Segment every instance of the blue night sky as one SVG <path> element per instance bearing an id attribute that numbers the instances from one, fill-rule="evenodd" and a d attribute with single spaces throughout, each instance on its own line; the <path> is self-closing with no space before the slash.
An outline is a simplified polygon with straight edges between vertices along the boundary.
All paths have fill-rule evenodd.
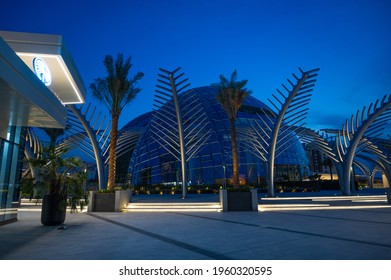
<path id="1" fill-rule="evenodd" d="M 322 1 L 242 0 L 238 1 L 226 0 L 176 0 L 156 1 L 152 0 L 90 1 L 70 0 L 66 1 L 16 0 L 1 4 L 0 30 L 56 34 L 63 35 L 66 44 L 81 74 L 87 89 L 94 78 L 105 76 L 102 60 L 107 53 L 115 56 L 119 52 L 132 56 L 133 66 L 132 75 L 141 70 L 145 75 L 139 85 L 144 89 L 121 116 L 120 127 L 137 116 L 152 109 L 154 91 L 159 67 L 171 70 L 181 66 L 193 87 L 208 85 L 219 80 L 219 74 L 229 76 L 236 67 L 240 79 L 249 79 L 248 88 L 253 91 L 253 96 L 268 104 L 267 100 L 293 73 L 298 73 L 298 66 L 305 70 L 320 67 L 319 76 L 310 105 L 307 126 L 315 129 L 326 128 L 340 128 L 345 119 L 362 107 L 391 92 L 391 0 L 342 0 Z M 91 96 L 88 88 L 87 102 L 98 103 Z"/>

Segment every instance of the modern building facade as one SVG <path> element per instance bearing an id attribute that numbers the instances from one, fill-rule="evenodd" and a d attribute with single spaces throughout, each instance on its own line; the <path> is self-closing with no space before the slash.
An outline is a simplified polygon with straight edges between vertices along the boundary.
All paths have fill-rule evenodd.
<path id="1" fill-rule="evenodd" d="M 84 103 L 86 91 L 80 75 L 68 51 L 64 45 L 62 36 L 54 35 L 0 31 L 0 94 L 1 98 L 0 107 L 0 224 L 15 220 L 17 216 L 17 208 L 19 201 L 21 170 L 21 161 L 24 149 L 26 127 L 64 128 L 66 123 L 66 104 Z"/>
<path id="2" fill-rule="evenodd" d="M 186 164 L 188 176 L 187 185 L 228 185 L 232 176 L 232 164 L 229 122 L 226 113 L 216 99 L 217 87 L 206 86 L 192 89 L 189 91 L 191 95 L 190 102 L 201 104 L 208 117 L 205 130 L 211 132 L 208 140 Z M 123 127 L 122 133 L 138 135 L 138 141 L 134 141 L 133 147 L 128 147 L 128 151 L 121 156 L 117 165 L 123 167 L 120 178 L 128 177 L 133 185 L 143 186 L 158 184 L 177 185 L 181 180 L 181 174 L 180 162 L 168 151 L 170 147 L 165 147 L 158 143 L 155 138 L 157 126 L 151 120 L 157 116 L 151 113 L 147 113 L 135 119 Z M 297 140 L 275 160 L 276 181 L 289 180 L 293 181 L 300 180 L 309 176 L 309 162 L 301 143 Z M 241 145 L 239 136 L 240 181 L 242 185 L 266 186 L 266 170 L 265 163 L 255 151 Z M 273 117 L 270 108 L 256 98 L 249 96 L 245 101 L 238 113 L 237 126 L 239 132 L 248 129 L 260 117 L 266 120 Z M 184 130 L 197 120 L 197 115 L 190 119 L 183 118 Z M 180 100 L 183 95 L 179 95 Z"/>

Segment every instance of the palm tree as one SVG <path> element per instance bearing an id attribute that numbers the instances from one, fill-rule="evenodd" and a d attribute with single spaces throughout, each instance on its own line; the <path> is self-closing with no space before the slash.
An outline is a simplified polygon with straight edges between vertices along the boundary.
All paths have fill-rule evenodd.
<path id="1" fill-rule="evenodd" d="M 50 143 L 49 145 L 50 147 L 54 147 L 57 141 L 57 139 L 65 133 L 65 129 L 59 128 L 42 128 L 43 130 L 47 135 L 50 139 Z"/>
<path id="2" fill-rule="evenodd" d="M 116 171 L 116 152 L 118 132 L 118 123 L 120 115 L 124 107 L 132 101 L 141 90 L 140 88 L 136 87 L 137 82 L 143 77 L 143 73 L 139 72 L 131 79 L 128 78 L 129 71 L 132 66 L 131 61 L 131 57 L 125 59 L 122 53 L 119 53 L 115 61 L 111 55 L 106 55 L 106 56 L 103 62 L 107 72 L 107 77 L 95 79 L 93 83 L 90 84 L 93 96 L 103 103 L 109 111 L 112 118 L 112 123 L 110 144 L 109 151 L 109 169 L 107 190 L 114 190 Z"/>
<path id="3" fill-rule="evenodd" d="M 238 71 L 234 70 L 229 80 L 221 74 L 220 77 L 220 82 L 216 84 L 213 84 L 213 86 L 218 86 L 219 90 L 216 96 L 216 98 L 222 106 L 227 113 L 230 124 L 231 136 L 232 159 L 233 163 L 233 184 L 234 188 L 238 188 L 240 186 L 239 177 L 239 169 L 238 154 L 235 122 L 237 115 L 238 111 L 246 97 L 250 95 L 251 91 L 245 88 L 248 80 L 236 81 L 237 77 L 237 72 Z"/>
<path id="4" fill-rule="evenodd" d="M 83 161 L 76 157 L 65 157 L 67 149 L 63 147 L 56 147 L 51 144 L 42 148 L 42 152 L 35 158 L 28 159 L 27 162 L 33 167 L 37 169 L 36 176 L 32 181 L 26 179 L 22 187 L 25 189 L 31 187 L 35 188 L 38 195 L 42 197 L 42 202 L 41 221 L 43 225 L 59 225 L 65 222 L 67 199 L 71 202 L 71 210 L 75 212 L 77 204 L 79 204 L 81 199 L 86 199 L 86 194 L 82 186 L 82 182 L 85 177 L 85 173 L 80 171 L 80 167 Z M 85 204 L 80 204 L 82 208 Z"/>

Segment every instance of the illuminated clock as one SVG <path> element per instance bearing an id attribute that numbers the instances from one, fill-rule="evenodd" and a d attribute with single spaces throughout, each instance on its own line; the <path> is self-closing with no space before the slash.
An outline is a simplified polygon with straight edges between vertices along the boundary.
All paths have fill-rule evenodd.
<path id="1" fill-rule="evenodd" d="M 33 59 L 33 65 L 34 71 L 37 76 L 46 86 L 50 86 L 52 81 L 52 79 L 49 67 L 43 59 L 39 57 L 37 57 Z"/>

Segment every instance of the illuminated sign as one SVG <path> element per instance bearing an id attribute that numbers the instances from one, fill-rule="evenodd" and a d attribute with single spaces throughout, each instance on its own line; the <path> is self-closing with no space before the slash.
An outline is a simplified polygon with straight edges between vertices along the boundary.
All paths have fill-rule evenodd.
<path id="1" fill-rule="evenodd" d="M 50 86 L 52 82 L 52 79 L 49 67 L 43 59 L 39 57 L 37 57 L 33 59 L 33 65 L 34 71 L 37 76 L 46 86 Z"/>

